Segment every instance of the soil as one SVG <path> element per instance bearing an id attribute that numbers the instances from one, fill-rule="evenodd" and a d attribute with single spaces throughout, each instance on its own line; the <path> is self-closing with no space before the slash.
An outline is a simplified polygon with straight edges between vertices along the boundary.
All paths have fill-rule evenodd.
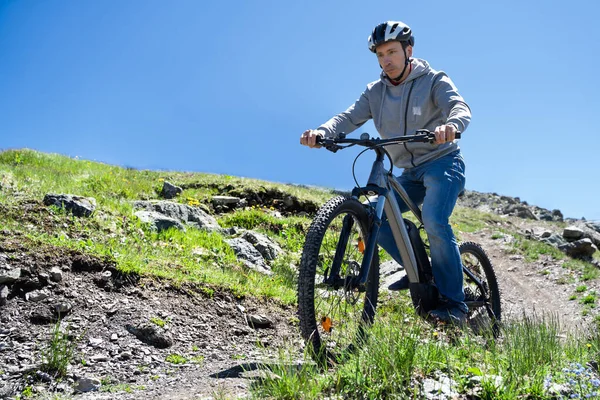
<path id="1" fill-rule="evenodd" d="M 300 337 L 294 308 L 252 298 L 237 298 L 230 293 L 189 285 L 178 286 L 118 273 L 112 262 L 68 250 L 53 248 L 33 248 L 25 237 L 4 232 L 0 240 L 0 261 L 23 270 L 21 278 L 14 284 L 6 304 L 0 307 L 0 393 L 16 395 L 27 386 L 32 386 L 36 397 L 43 398 L 59 392 L 68 397 L 73 394 L 73 387 L 87 378 L 101 380 L 100 390 L 77 394 L 80 399 L 176 399 L 241 398 L 248 396 L 250 385 L 264 373 L 265 367 L 279 359 L 279 348 L 289 349 L 291 364 L 301 364 L 303 342 Z M 511 254 L 509 239 L 499 237 L 492 227 L 476 233 L 462 235 L 461 240 L 478 242 L 484 247 L 494 266 L 501 290 L 503 319 L 519 318 L 525 313 L 559 317 L 565 330 L 585 329 L 594 317 L 594 310 L 584 317 L 582 303 L 569 299 L 580 284 L 578 273 L 563 268 L 563 261 L 542 257 L 534 262 L 526 262 L 522 256 Z M 62 382 L 40 373 L 41 353 L 49 341 L 55 322 L 59 317 L 76 343 L 75 359 Z M 504 223 L 523 232 L 552 228 L 547 224 L 507 216 Z M 58 282 L 51 281 L 51 270 L 56 267 L 62 271 L 62 279 Z M 180 365 L 166 360 L 178 355 L 187 360 Z M 587 288 L 599 290 L 597 281 L 588 281 Z M 58 304 L 68 311 L 59 316 L 55 311 Z M 37 299 L 32 293 L 42 293 Z"/>

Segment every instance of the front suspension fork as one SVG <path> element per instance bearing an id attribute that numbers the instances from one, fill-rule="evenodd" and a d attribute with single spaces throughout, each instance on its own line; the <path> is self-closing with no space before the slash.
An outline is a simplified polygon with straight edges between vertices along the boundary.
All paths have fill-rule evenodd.
<path id="1" fill-rule="evenodd" d="M 343 221 L 339 239 L 336 247 L 336 251 L 329 274 L 326 274 L 324 283 L 336 289 L 342 286 L 352 289 L 357 289 L 362 292 L 366 290 L 366 285 L 372 260 L 376 249 L 377 238 L 380 230 L 385 202 L 385 196 L 379 196 L 370 228 L 368 237 L 366 241 L 359 275 L 355 277 L 349 276 L 350 280 L 341 277 L 340 272 L 343 259 L 354 222 L 352 215 L 346 215 Z"/>

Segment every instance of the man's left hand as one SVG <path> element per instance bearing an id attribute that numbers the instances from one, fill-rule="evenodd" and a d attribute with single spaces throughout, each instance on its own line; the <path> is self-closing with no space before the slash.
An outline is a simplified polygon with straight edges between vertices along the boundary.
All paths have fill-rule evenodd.
<path id="1" fill-rule="evenodd" d="M 436 136 L 435 144 L 440 144 L 453 141 L 455 137 L 457 131 L 456 127 L 452 124 L 446 124 L 448 125 L 443 125 L 436 127 L 435 132 L 435 138 Z"/>

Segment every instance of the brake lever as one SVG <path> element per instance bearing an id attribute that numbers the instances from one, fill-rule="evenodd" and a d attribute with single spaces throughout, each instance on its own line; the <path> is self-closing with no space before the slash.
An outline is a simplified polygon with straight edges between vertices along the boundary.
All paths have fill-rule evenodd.
<path id="1" fill-rule="evenodd" d="M 320 145 L 326 149 L 334 153 L 335 153 L 341 148 L 340 146 L 330 142 L 332 142 L 332 140 L 330 139 L 324 138 L 321 136 L 317 136 L 316 139 L 316 144 Z"/>

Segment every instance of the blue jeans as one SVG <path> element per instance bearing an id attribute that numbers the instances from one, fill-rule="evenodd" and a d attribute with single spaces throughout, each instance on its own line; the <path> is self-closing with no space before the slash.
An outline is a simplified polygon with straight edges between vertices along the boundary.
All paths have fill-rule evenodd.
<path id="1" fill-rule="evenodd" d="M 459 149 L 438 159 L 433 160 L 413 168 L 405 169 L 398 180 L 405 189 L 411 200 L 418 205 L 422 205 L 422 213 L 424 228 L 429 238 L 432 270 L 438 291 L 451 306 L 458 306 L 466 312 L 467 308 L 464 301 L 462 265 L 457 242 L 449 223 L 449 219 L 457 200 L 459 194 L 464 190 L 465 182 L 465 165 Z M 384 214 L 384 220 L 381 227 L 378 242 L 395 260 L 402 264 L 399 251 L 394 241 L 387 219 Z M 408 206 L 396 195 L 402 212 L 408 211 Z"/>

